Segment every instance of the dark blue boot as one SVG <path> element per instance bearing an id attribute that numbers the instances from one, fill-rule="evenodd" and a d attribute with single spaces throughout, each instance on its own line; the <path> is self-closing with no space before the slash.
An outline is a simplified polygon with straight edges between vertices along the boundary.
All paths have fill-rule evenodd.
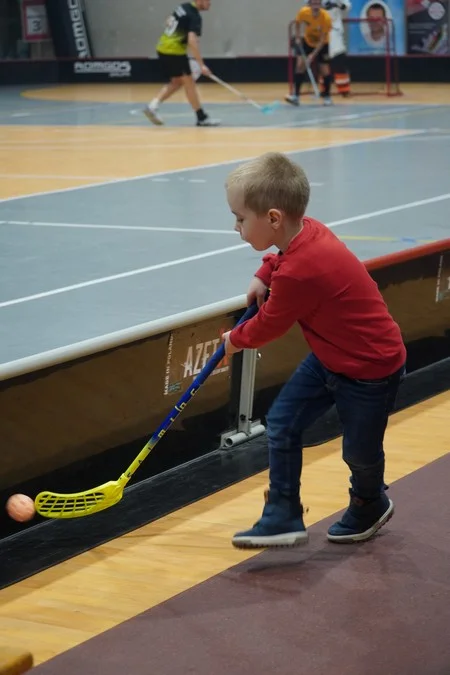
<path id="1" fill-rule="evenodd" d="M 280 494 L 277 490 L 272 489 L 265 492 L 266 501 L 261 518 L 251 529 L 235 533 L 231 543 L 237 548 L 293 547 L 308 542 L 308 535 L 303 520 L 303 508 L 299 496 L 291 497 Z"/>
<path id="2" fill-rule="evenodd" d="M 363 500 L 356 496 L 350 488 L 350 502 L 349 506 L 339 521 L 335 523 L 329 528 L 327 537 L 330 541 L 338 543 L 348 543 L 365 541 L 373 536 L 376 532 L 379 529 L 389 521 L 394 512 L 394 504 L 383 492 L 378 499 L 368 500 Z"/>

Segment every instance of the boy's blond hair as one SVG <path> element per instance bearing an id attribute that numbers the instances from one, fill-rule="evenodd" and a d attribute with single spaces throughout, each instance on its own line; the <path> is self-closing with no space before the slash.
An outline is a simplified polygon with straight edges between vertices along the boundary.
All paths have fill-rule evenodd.
<path id="1" fill-rule="evenodd" d="M 308 205 L 310 194 L 310 186 L 306 175 L 302 168 L 293 162 L 281 153 L 270 152 L 239 166 L 229 174 L 226 183 L 226 189 L 241 189 L 244 200 L 244 206 L 258 215 L 264 215 L 271 209 L 278 209 L 293 218 L 302 218 Z"/>

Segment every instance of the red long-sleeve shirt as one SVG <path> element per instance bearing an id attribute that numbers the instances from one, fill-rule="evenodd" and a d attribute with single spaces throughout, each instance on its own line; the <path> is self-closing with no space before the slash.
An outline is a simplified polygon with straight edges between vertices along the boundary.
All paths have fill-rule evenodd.
<path id="1" fill-rule="evenodd" d="M 406 351 L 399 327 L 392 317 L 376 284 L 361 261 L 324 224 L 305 216 L 303 230 L 293 239 L 284 253 L 264 255 L 262 267 L 255 274 L 271 289 L 269 297 L 254 317 L 232 330 L 230 338 L 233 345 L 240 348 L 257 348 L 285 334 L 294 324 L 298 323 L 311 350 L 328 370 L 357 379 L 377 379 L 386 377 L 400 368 L 406 360 Z"/>

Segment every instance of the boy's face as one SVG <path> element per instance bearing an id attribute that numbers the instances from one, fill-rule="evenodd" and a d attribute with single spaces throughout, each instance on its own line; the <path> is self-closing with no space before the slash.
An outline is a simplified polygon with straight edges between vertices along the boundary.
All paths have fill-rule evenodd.
<path id="1" fill-rule="evenodd" d="M 238 189 L 231 189 L 227 191 L 227 197 L 230 208 L 232 212 L 236 217 L 235 231 L 239 233 L 242 239 L 251 245 L 256 251 L 263 251 L 269 248 L 275 244 L 276 232 L 278 228 L 278 220 L 281 215 L 279 211 L 272 209 L 265 215 L 257 215 L 252 211 L 244 207 L 244 202 L 242 194 Z"/>

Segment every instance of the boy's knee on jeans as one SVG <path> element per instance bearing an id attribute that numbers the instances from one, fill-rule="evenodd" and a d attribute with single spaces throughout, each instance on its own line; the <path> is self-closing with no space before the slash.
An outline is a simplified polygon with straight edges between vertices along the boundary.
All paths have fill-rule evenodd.
<path id="1" fill-rule="evenodd" d="M 354 442 L 350 442 L 344 438 L 343 449 L 343 460 L 349 465 L 356 468 L 364 469 L 374 467 L 378 467 L 384 462 L 385 456 L 383 445 L 383 439 L 358 439 Z"/>
<path id="2" fill-rule="evenodd" d="M 266 417 L 266 427 L 269 443 L 272 447 L 281 448 L 288 450 L 294 447 L 299 447 L 301 443 L 301 439 L 302 431 L 297 428 L 293 428 L 292 420 L 275 405 L 274 405 Z"/>
<path id="3" fill-rule="evenodd" d="M 365 461 L 364 458 L 360 457 L 352 458 L 353 457 L 344 456 L 344 460 L 348 466 L 353 472 L 361 475 L 363 474 L 368 476 L 371 475 L 378 476 L 383 474 L 385 461 L 384 455 L 375 462 L 369 460 Z"/>

